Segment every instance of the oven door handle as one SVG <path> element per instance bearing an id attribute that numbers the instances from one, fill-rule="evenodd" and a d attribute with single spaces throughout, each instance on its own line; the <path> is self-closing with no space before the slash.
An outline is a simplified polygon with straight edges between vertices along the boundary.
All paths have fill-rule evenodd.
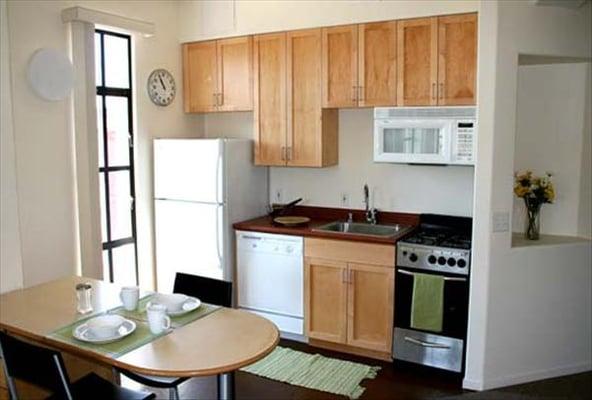
<path id="1" fill-rule="evenodd" d="M 443 279 L 446 281 L 451 281 L 466 282 L 466 278 L 458 277 L 444 277 Z M 412 275 L 416 275 L 413 272 L 402 269 L 398 269 L 397 272 L 404 274 L 414 276 Z"/>
<path id="2" fill-rule="evenodd" d="M 404 338 L 405 341 L 424 347 L 431 348 L 446 349 L 450 349 L 450 346 L 445 345 L 433 342 L 429 342 L 406 336 Z"/>

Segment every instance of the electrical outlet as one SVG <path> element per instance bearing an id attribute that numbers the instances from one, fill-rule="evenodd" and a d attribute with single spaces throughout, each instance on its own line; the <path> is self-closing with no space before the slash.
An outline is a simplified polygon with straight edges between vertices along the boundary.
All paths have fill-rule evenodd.
<path id="1" fill-rule="evenodd" d="M 508 212 L 501 211 L 493 212 L 492 231 L 495 232 L 509 232 L 510 218 Z"/>
<path id="2" fill-rule="evenodd" d="M 344 207 L 349 207 L 350 203 L 350 199 L 349 194 L 344 192 L 340 194 L 340 205 Z"/>
<path id="3" fill-rule="evenodd" d="M 284 198 L 283 191 L 281 188 L 276 188 L 273 195 L 273 203 L 277 203 L 280 204 L 284 202 Z"/>

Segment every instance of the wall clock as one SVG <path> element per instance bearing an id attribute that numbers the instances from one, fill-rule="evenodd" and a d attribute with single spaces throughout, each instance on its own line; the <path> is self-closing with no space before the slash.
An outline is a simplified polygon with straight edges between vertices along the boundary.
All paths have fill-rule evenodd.
<path id="1" fill-rule="evenodd" d="M 147 83 L 147 90 L 150 98 L 153 103 L 159 106 L 167 106 L 171 104 L 175 97 L 176 91 L 176 86 L 174 78 L 170 72 L 164 69 L 155 69 L 149 76 Z"/>

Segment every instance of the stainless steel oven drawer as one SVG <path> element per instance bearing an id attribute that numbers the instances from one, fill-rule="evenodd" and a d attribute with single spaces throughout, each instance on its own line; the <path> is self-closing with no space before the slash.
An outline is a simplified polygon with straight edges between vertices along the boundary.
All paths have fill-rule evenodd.
<path id="1" fill-rule="evenodd" d="M 463 348 L 464 343 L 463 340 L 399 328 L 394 328 L 393 351 L 393 358 L 457 372 L 461 372 L 462 368 Z"/>

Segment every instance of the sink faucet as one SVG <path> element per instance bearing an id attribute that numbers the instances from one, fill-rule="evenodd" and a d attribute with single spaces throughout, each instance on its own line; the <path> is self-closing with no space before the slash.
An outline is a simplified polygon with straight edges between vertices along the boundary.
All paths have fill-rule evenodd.
<path id="1" fill-rule="evenodd" d="M 366 222 L 374 225 L 375 224 L 377 223 L 377 212 L 378 212 L 374 207 L 370 208 L 369 189 L 367 184 L 365 184 L 364 187 L 364 196 L 365 210 L 365 214 Z"/>

